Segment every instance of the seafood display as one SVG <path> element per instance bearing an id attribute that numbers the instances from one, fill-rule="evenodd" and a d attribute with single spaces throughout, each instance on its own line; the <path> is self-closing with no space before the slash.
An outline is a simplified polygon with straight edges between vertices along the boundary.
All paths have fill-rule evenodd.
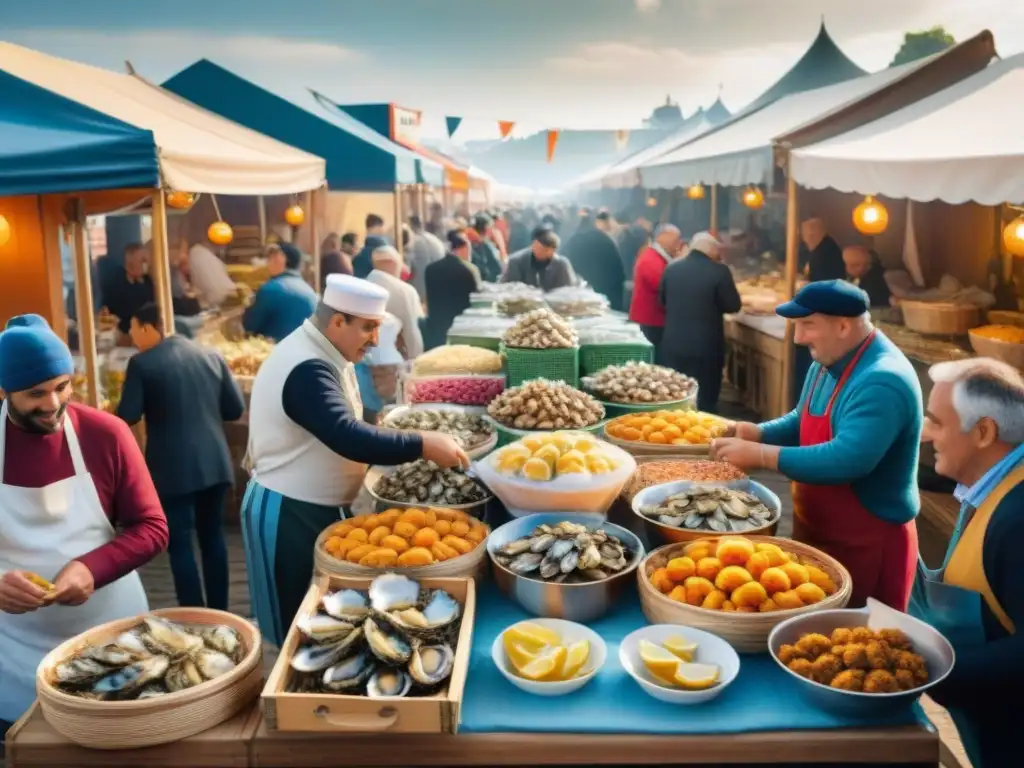
<path id="1" fill-rule="evenodd" d="M 455 468 L 443 469 L 431 461 L 420 459 L 398 466 L 393 472 L 381 476 L 374 485 L 372 490 L 378 497 L 386 501 L 432 505 L 456 505 L 471 504 L 483 501 L 489 496 L 486 490 L 462 470 Z"/>
<path id="2" fill-rule="evenodd" d="M 1012 344 L 1024 344 L 1024 328 L 1010 325 L 992 324 L 972 329 L 971 333 L 986 339 L 994 340 Z"/>
<path id="3" fill-rule="evenodd" d="M 546 304 L 541 298 L 531 296 L 519 295 L 503 299 L 495 304 L 495 310 L 498 315 L 509 317 L 516 317 L 520 315 L 540 309 L 546 308 Z"/>
<path id="4" fill-rule="evenodd" d="M 747 475 L 733 464 L 725 462 L 706 460 L 668 459 L 659 459 L 638 464 L 636 471 L 622 492 L 623 499 L 630 501 L 639 492 L 649 487 L 675 481 L 689 481 L 697 483 L 710 482 L 727 482 L 747 479 Z"/>
<path id="5" fill-rule="evenodd" d="M 397 567 L 417 567 L 448 560 L 467 554 L 484 542 L 489 534 L 488 526 L 461 511 L 446 509 L 413 509 L 390 509 L 376 514 L 356 516 L 332 526 L 324 543 L 324 550 L 335 559 L 374 568 Z"/>
<path id="6" fill-rule="evenodd" d="M 916 652 L 910 639 L 900 629 L 883 629 L 875 631 L 867 627 L 836 628 L 829 636 L 817 633 L 803 634 L 795 644 L 782 645 L 777 652 L 777 658 L 793 672 L 814 682 L 842 690 L 873 694 L 909 691 L 929 683 L 929 671 L 925 659 Z"/>
<path id="7" fill-rule="evenodd" d="M 503 341 L 507 347 L 538 349 L 570 348 L 578 345 L 578 338 L 575 330 L 569 322 L 548 309 L 538 309 L 519 316 L 515 324 L 504 334 Z"/>
<path id="8" fill-rule="evenodd" d="M 490 456 L 489 460 L 494 468 L 503 474 L 543 482 L 567 475 L 596 475 L 610 473 L 618 467 L 618 461 L 600 448 L 602 444 L 588 433 L 554 432 L 526 437 L 501 449 Z"/>
<path id="9" fill-rule="evenodd" d="M 668 637 L 659 644 L 645 639 L 639 640 L 638 653 L 641 661 L 654 680 L 660 685 L 694 691 L 711 688 L 719 682 L 720 670 L 717 665 L 693 662 L 698 648 L 697 644 L 681 635 Z"/>
<path id="10" fill-rule="evenodd" d="M 757 496 L 749 492 L 713 486 L 695 486 L 669 496 L 657 505 L 641 507 L 639 511 L 644 516 L 661 524 L 678 528 L 719 533 L 742 533 L 761 528 L 771 522 L 772 512 Z"/>
<path id="11" fill-rule="evenodd" d="M 679 409 L 681 410 L 661 410 L 621 416 L 609 422 L 605 428 L 606 435 L 620 440 L 655 445 L 709 445 L 714 438 L 723 436 L 729 426 L 729 422 L 713 414 Z"/>
<path id="12" fill-rule="evenodd" d="M 408 379 L 405 389 L 405 399 L 411 403 L 443 403 L 470 406 L 485 406 L 505 389 L 505 378 L 501 375 L 461 375 Z"/>
<path id="13" fill-rule="evenodd" d="M 583 388 L 605 402 L 628 404 L 642 404 L 676 402 L 695 396 L 697 389 L 697 381 L 672 369 L 648 363 L 631 361 L 622 365 L 610 366 L 582 380 Z"/>
<path id="14" fill-rule="evenodd" d="M 636 324 L 627 324 L 614 326 L 576 327 L 580 345 L 621 344 L 636 344 L 645 345 L 649 344 Z"/>
<path id="15" fill-rule="evenodd" d="M 555 382 L 544 379 L 536 379 L 506 390 L 492 400 L 488 407 L 488 414 L 502 425 L 523 430 L 580 429 L 597 424 L 604 416 L 604 407 L 592 397 L 562 382 Z"/>
<path id="16" fill-rule="evenodd" d="M 100 701 L 142 700 L 185 690 L 215 679 L 233 670 L 245 654 L 242 638 L 233 628 L 226 626 L 184 626 L 156 616 L 146 616 L 138 626 L 121 634 L 106 644 L 85 646 L 55 667 L 53 684 L 63 692 L 80 697 Z"/>
<path id="17" fill-rule="evenodd" d="M 605 314 L 610 306 L 606 297 L 588 288 L 572 287 L 568 286 L 548 292 L 545 296 L 546 303 L 553 311 L 562 316 L 570 318 L 599 316 Z"/>
<path id="18" fill-rule="evenodd" d="M 653 569 L 648 575 L 652 585 L 673 600 L 703 609 L 749 613 L 789 610 L 815 604 L 837 591 L 837 587 L 828 573 L 806 558 L 802 559 L 771 542 L 755 543 L 743 537 L 724 537 L 717 540 L 698 540 L 686 545 L 662 567 Z"/>
<path id="19" fill-rule="evenodd" d="M 315 692 L 366 696 L 372 698 L 401 697 L 433 694 L 446 683 L 454 666 L 457 639 L 462 617 L 462 605 L 446 591 L 425 589 L 414 580 L 395 572 L 376 577 L 366 592 L 348 589 L 326 593 L 321 600 L 316 613 L 297 618 L 296 626 L 303 641 L 289 662 L 292 674 L 287 690 L 294 693 Z"/>
<path id="20" fill-rule="evenodd" d="M 507 628 L 502 635 L 502 642 L 512 670 L 522 678 L 538 682 L 560 682 L 570 680 L 583 674 L 590 657 L 590 643 L 586 638 L 567 644 L 556 630 L 526 620 Z"/>
<path id="21" fill-rule="evenodd" d="M 495 433 L 493 426 L 479 415 L 456 411 L 440 410 L 414 409 L 387 418 L 384 423 L 386 427 L 402 430 L 433 431 L 451 435 L 464 450 L 471 450 L 485 443 L 493 437 Z"/>
<path id="22" fill-rule="evenodd" d="M 530 535 L 511 541 L 494 554 L 498 564 L 519 576 L 558 583 L 584 583 L 604 580 L 627 568 L 635 555 L 618 537 L 601 530 L 590 531 L 585 525 L 565 521 L 552 525 L 540 525 Z"/>
<path id="23" fill-rule="evenodd" d="M 428 351 L 417 357 L 413 364 L 413 374 L 418 375 L 476 374 L 500 373 L 502 369 L 502 361 L 500 355 L 493 351 L 479 347 L 466 345 L 444 345 Z"/>
<path id="24" fill-rule="evenodd" d="M 263 362 L 274 348 L 274 343 L 268 339 L 261 337 L 249 337 L 239 340 L 230 340 L 221 336 L 210 340 L 209 345 L 215 348 L 224 358 L 232 372 L 236 376 L 250 377 L 255 376 Z"/>

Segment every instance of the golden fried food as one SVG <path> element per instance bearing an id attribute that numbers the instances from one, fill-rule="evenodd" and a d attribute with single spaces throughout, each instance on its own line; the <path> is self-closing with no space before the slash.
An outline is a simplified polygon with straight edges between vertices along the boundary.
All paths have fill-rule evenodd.
<path id="1" fill-rule="evenodd" d="M 881 629 L 877 634 L 879 639 L 886 642 L 892 648 L 897 650 L 912 651 L 912 646 L 910 640 L 905 633 L 898 629 Z"/>
<path id="2" fill-rule="evenodd" d="M 795 658 L 786 666 L 793 672 L 805 678 L 811 678 L 813 670 L 813 663 L 809 660 L 805 658 Z"/>
<path id="3" fill-rule="evenodd" d="M 891 648 L 887 643 L 880 641 L 871 641 L 865 647 L 865 652 L 869 666 L 874 670 L 886 670 L 892 665 L 891 656 Z"/>
<path id="4" fill-rule="evenodd" d="M 830 686 L 842 690 L 858 692 L 862 691 L 866 674 L 863 670 L 850 670 L 848 669 L 836 675 L 831 681 Z"/>
<path id="5" fill-rule="evenodd" d="M 899 691 L 900 687 L 894 675 L 890 671 L 883 669 L 874 669 L 866 675 L 863 685 L 863 692 L 868 693 L 894 693 Z"/>
<path id="6" fill-rule="evenodd" d="M 784 644 L 779 649 L 777 655 L 780 661 L 789 667 L 794 660 L 810 660 L 807 654 L 796 646 L 789 644 Z"/>
<path id="7" fill-rule="evenodd" d="M 797 648 L 812 658 L 816 658 L 821 655 L 831 650 L 832 643 L 829 637 L 818 633 L 814 633 L 803 636 L 796 644 Z"/>
<path id="8" fill-rule="evenodd" d="M 838 628 L 833 631 L 831 637 L 832 644 L 835 646 L 842 646 L 852 642 L 852 630 L 848 628 Z"/>
<path id="9" fill-rule="evenodd" d="M 824 653 L 815 659 L 812 663 L 811 679 L 822 684 L 827 685 L 843 670 L 843 665 L 841 659 L 829 653 Z"/>
<path id="10" fill-rule="evenodd" d="M 857 627 L 852 630 L 852 635 L 851 642 L 856 643 L 865 644 L 875 639 L 875 634 L 869 627 Z"/>
<path id="11" fill-rule="evenodd" d="M 846 645 L 842 658 L 844 665 L 849 669 L 859 669 L 866 670 L 870 668 L 870 664 L 867 657 L 866 649 L 866 645 L 855 643 Z"/>
<path id="12" fill-rule="evenodd" d="M 898 669 L 893 673 L 900 690 L 905 691 L 910 690 L 917 686 L 917 682 L 912 672 L 904 669 Z"/>

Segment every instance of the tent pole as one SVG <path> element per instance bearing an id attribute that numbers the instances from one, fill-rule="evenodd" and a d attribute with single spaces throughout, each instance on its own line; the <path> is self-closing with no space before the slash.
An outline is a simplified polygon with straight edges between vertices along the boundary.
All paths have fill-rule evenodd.
<path id="1" fill-rule="evenodd" d="M 710 186 L 710 218 L 709 225 L 711 233 L 717 236 L 718 232 L 718 185 L 713 182 Z"/>
<path id="2" fill-rule="evenodd" d="M 319 293 L 321 286 L 321 262 L 319 224 L 317 209 L 321 191 L 320 189 L 307 192 L 306 198 L 308 219 L 310 223 L 311 252 L 313 257 L 313 264 L 314 290 Z"/>
<path id="3" fill-rule="evenodd" d="M 396 185 L 394 199 L 394 216 L 395 222 L 394 229 L 395 247 L 404 259 L 404 250 L 402 244 L 402 199 L 403 189 L 402 185 Z"/>
<path id="4" fill-rule="evenodd" d="M 426 225 L 426 190 L 427 188 L 425 184 L 418 184 L 418 198 L 417 203 L 418 213 L 422 224 Z"/>
<path id="5" fill-rule="evenodd" d="M 96 341 L 91 264 L 88 242 L 88 233 L 82 198 L 76 198 L 72 201 L 70 223 L 73 233 L 73 246 L 75 281 L 76 308 L 79 350 L 84 358 L 88 388 L 87 404 L 95 408 L 99 407 L 98 357 Z"/>
<path id="6" fill-rule="evenodd" d="M 162 188 L 155 191 L 152 197 L 152 241 L 153 247 L 151 273 L 154 286 L 155 299 L 160 311 L 165 335 L 169 336 L 174 334 L 174 317 L 170 275 L 166 203 L 164 190 Z"/>
<path id="7" fill-rule="evenodd" d="M 787 160 L 787 202 L 786 235 L 785 286 L 785 301 L 791 300 L 795 292 L 800 241 L 799 228 L 799 210 L 797 185 L 791 173 Z M 783 351 L 782 381 L 781 394 L 782 401 L 779 405 L 779 414 L 786 413 L 790 408 L 791 396 L 790 392 L 795 358 L 795 348 L 793 340 L 793 322 L 787 320 Z"/>
<path id="8" fill-rule="evenodd" d="M 259 194 L 257 200 L 261 247 L 265 246 L 267 241 L 267 221 L 265 200 L 263 196 Z"/>

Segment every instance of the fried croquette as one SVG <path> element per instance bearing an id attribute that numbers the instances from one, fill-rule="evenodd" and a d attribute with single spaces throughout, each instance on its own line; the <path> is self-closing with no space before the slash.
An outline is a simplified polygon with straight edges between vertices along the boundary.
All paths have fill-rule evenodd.
<path id="1" fill-rule="evenodd" d="M 890 668 L 891 664 L 891 649 L 888 644 L 883 641 L 874 641 L 869 643 L 865 647 L 865 652 L 869 666 L 874 670 L 886 670 Z"/>
<path id="2" fill-rule="evenodd" d="M 818 633 L 811 633 L 800 638 L 796 644 L 796 648 L 812 658 L 816 658 L 821 655 L 829 652 L 833 644 L 828 636 Z"/>
<path id="3" fill-rule="evenodd" d="M 811 679 L 822 684 L 826 685 L 830 684 L 833 679 L 838 674 L 843 671 L 843 665 L 841 659 L 829 653 L 824 653 L 816 658 L 812 664 Z"/>
<path id="4" fill-rule="evenodd" d="M 870 664 L 867 656 L 866 645 L 854 643 L 846 646 L 842 658 L 844 665 L 849 669 L 857 669 L 866 670 L 870 668 Z"/>
<path id="5" fill-rule="evenodd" d="M 897 670 L 905 670 L 912 673 L 917 685 L 923 685 L 927 683 L 929 678 L 927 665 L 923 657 L 915 653 L 901 650 L 896 650 L 891 653 L 893 667 Z"/>
<path id="6" fill-rule="evenodd" d="M 901 691 L 907 691 L 914 688 L 918 685 L 913 673 L 911 671 L 904 669 L 897 669 L 894 674 L 895 679 Z"/>
<path id="7" fill-rule="evenodd" d="M 813 669 L 813 663 L 809 660 L 805 658 L 794 658 L 787 666 L 791 671 L 805 678 L 811 678 Z M 908 672 L 907 674 L 910 674 L 912 680 L 912 674 Z"/>
<path id="8" fill-rule="evenodd" d="M 782 663 L 789 666 L 792 661 L 800 659 L 810 660 L 807 654 L 794 645 L 784 644 L 779 649 L 777 656 Z"/>
<path id="9" fill-rule="evenodd" d="M 878 639 L 885 642 L 894 649 L 908 651 L 913 651 L 912 643 L 905 633 L 898 629 L 882 629 L 877 632 Z"/>
<path id="10" fill-rule="evenodd" d="M 874 669 L 866 675 L 863 685 L 863 692 L 868 693 L 894 693 L 899 691 L 900 687 L 896 679 L 892 673 L 884 669 Z"/>
<path id="11" fill-rule="evenodd" d="M 834 646 L 840 646 L 848 644 L 852 642 L 852 630 L 848 628 L 836 628 L 831 635 L 831 641 Z"/>
<path id="12" fill-rule="evenodd" d="M 862 691 L 866 674 L 863 670 L 857 669 L 847 669 L 835 676 L 829 686 L 842 690 L 858 692 Z"/>
<path id="13" fill-rule="evenodd" d="M 850 642 L 861 644 L 865 644 L 876 639 L 875 633 L 870 628 L 864 627 L 857 627 L 852 630 L 852 637 Z"/>

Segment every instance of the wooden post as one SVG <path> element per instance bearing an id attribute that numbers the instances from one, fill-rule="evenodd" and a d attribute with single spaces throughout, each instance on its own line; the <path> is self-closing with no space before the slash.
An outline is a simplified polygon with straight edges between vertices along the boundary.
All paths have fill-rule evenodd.
<path id="1" fill-rule="evenodd" d="M 87 404 L 92 407 L 99 408 L 99 393 L 98 358 L 96 339 L 90 252 L 88 242 L 88 231 L 82 198 L 75 198 L 70 206 L 72 215 L 69 223 L 73 232 L 73 244 L 76 308 L 79 350 L 84 357 L 88 390 Z"/>
<path id="2" fill-rule="evenodd" d="M 404 250 L 402 244 L 402 227 L 402 201 L 403 187 L 396 184 L 394 198 L 394 213 L 395 223 L 394 227 L 395 247 L 404 259 Z"/>
<path id="3" fill-rule="evenodd" d="M 152 243 L 153 249 L 150 273 L 154 286 L 155 299 L 159 308 L 165 335 L 174 335 L 174 316 L 168 252 L 168 237 L 165 193 L 163 189 L 159 189 L 152 195 Z"/>
<path id="4" fill-rule="evenodd" d="M 718 233 L 718 185 L 714 183 L 710 185 L 710 220 L 709 222 L 710 232 L 717 237 Z"/>
<path id="5" fill-rule="evenodd" d="M 787 159 L 787 202 L 786 235 L 785 288 L 785 301 L 791 300 L 795 292 L 800 244 L 798 190 L 797 184 L 791 174 Z M 791 384 L 795 359 L 795 348 L 793 340 L 793 321 L 787 321 L 784 340 L 781 396 L 783 401 L 779 405 L 779 413 L 785 413 L 790 410 Z"/>
<path id="6" fill-rule="evenodd" d="M 261 247 L 265 247 L 267 239 L 267 221 L 265 200 L 263 196 L 257 196 L 258 214 L 260 234 L 260 239 Z"/>
<path id="7" fill-rule="evenodd" d="M 313 261 L 314 290 L 319 293 L 321 289 L 321 240 L 319 232 L 318 204 L 325 189 L 321 188 L 307 193 L 307 216 L 310 223 L 311 250 Z"/>
<path id="8" fill-rule="evenodd" d="M 426 203 L 427 185 L 421 183 L 418 187 L 418 204 L 417 202 L 418 213 L 422 224 L 425 226 L 426 222 Z"/>

